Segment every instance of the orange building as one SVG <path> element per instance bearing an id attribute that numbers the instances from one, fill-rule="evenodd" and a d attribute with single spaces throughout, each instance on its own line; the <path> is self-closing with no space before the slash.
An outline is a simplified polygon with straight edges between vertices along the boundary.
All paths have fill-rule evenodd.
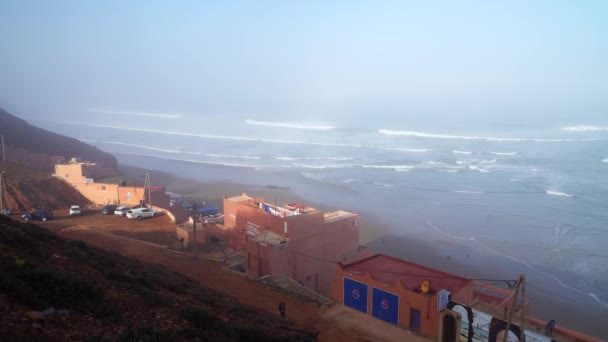
<path id="1" fill-rule="evenodd" d="M 528 313 L 528 302 L 522 303 L 520 299 L 516 300 L 513 292 L 429 268 L 414 263 L 380 254 L 347 264 L 339 263 L 336 267 L 336 277 L 332 287 L 332 298 L 344 305 L 390 323 L 404 327 L 415 333 L 434 338 L 440 341 L 488 341 L 492 342 L 501 341 L 506 330 L 509 310 L 513 305 L 515 311 L 508 335 L 508 341 L 519 341 L 520 334 L 521 312 Z M 525 317 L 525 338 L 526 342 L 577 341 L 599 342 L 601 340 L 557 326 L 553 327 L 551 337 L 546 334 L 547 323 L 533 318 Z"/>
<path id="2" fill-rule="evenodd" d="M 246 251 L 248 273 L 258 277 L 268 276 L 273 280 L 287 277 L 291 277 L 303 285 L 329 297 L 331 284 L 335 277 L 334 263 L 338 261 L 352 261 L 369 255 L 368 249 L 359 245 L 359 237 L 360 219 L 359 215 L 343 211 L 325 212 L 300 204 L 294 204 L 279 206 L 265 202 L 263 197 L 253 198 L 244 194 L 224 199 L 224 223 L 227 228 L 228 244 L 232 249 Z"/>
<path id="3" fill-rule="evenodd" d="M 165 194 L 165 188 L 160 186 L 153 186 L 149 187 L 139 186 L 127 186 L 125 181 L 121 184 L 102 182 L 96 182 L 96 179 L 116 175 L 115 170 L 103 167 L 97 163 L 73 161 L 67 164 L 56 164 L 54 176 L 64 180 L 70 184 L 84 196 L 93 203 L 99 205 L 111 204 L 132 206 L 139 204 L 143 201 L 150 202 L 155 206 L 162 208 L 169 208 L 169 196 Z"/>

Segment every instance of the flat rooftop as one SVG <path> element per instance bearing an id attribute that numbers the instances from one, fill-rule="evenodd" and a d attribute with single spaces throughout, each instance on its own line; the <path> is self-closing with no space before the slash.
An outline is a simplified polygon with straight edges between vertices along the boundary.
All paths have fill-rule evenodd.
<path id="1" fill-rule="evenodd" d="M 370 273 L 375 280 L 388 284 L 393 285 L 401 282 L 406 289 L 413 291 L 417 291 L 424 280 L 429 280 L 432 294 L 444 289 L 452 293 L 456 292 L 467 286 L 469 280 L 461 277 L 429 268 L 424 266 L 381 254 L 375 255 L 349 264 L 343 265 L 343 271 L 350 272 L 359 275 Z"/>
<path id="2" fill-rule="evenodd" d="M 336 210 L 338 211 L 326 212 L 324 214 L 324 222 L 326 223 L 330 223 L 349 218 L 353 217 L 353 218 L 358 216 L 356 214 L 341 210 Z"/>
<path id="3" fill-rule="evenodd" d="M 247 193 L 243 193 L 243 194 L 235 196 L 229 197 L 227 197 L 228 200 L 236 202 L 241 202 L 246 201 L 254 199 L 253 198 L 247 195 L 245 194 Z"/>

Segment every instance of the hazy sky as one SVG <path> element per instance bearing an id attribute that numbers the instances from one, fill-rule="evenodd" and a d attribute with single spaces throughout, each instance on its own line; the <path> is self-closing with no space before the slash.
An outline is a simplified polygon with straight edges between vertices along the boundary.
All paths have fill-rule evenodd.
<path id="1" fill-rule="evenodd" d="M 0 1 L 0 105 L 25 117 L 91 108 L 169 113 L 263 116 L 282 118 L 297 115 L 326 118 L 383 114 L 406 118 L 422 114 L 434 117 L 495 117 L 548 118 L 590 122 L 608 120 L 608 1 L 449 1 L 443 2 L 317 1 L 219 1 L 214 4 L 208 1 L 13 1 Z"/>

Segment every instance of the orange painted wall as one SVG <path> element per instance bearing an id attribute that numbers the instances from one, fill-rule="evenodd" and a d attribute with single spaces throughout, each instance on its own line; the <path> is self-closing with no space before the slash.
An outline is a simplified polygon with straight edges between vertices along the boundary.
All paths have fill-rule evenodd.
<path id="1" fill-rule="evenodd" d="M 224 199 L 224 215 L 225 225 L 231 228 L 227 234 L 229 246 L 236 250 L 247 250 L 248 258 L 249 272 L 257 276 L 270 274 L 272 279 L 277 279 L 289 275 L 307 287 L 329 297 L 331 286 L 335 278 L 335 264 L 331 262 L 343 261 L 342 256 L 359 248 L 359 216 L 325 224 L 322 210 L 299 215 L 282 218 L 269 214 L 255 206 L 255 202 L 265 202 L 262 197 L 245 202 L 236 202 Z M 247 227 L 253 227 L 259 234 L 267 230 L 277 235 L 286 237 L 287 243 L 277 246 L 258 242 L 247 237 Z"/>
<path id="2" fill-rule="evenodd" d="M 93 203 L 101 205 L 104 204 L 119 204 L 118 197 L 118 192 L 119 186 L 116 184 L 87 183 L 86 183 L 71 183 L 79 192 Z"/>
<path id="3" fill-rule="evenodd" d="M 352 274 L 342 269 L 340 265 L 336 265 L 336 278 L 332 285 L 332 299 L 343 304 L 344 293 L 343 280 L 346 277 L 363 283 L 368 284 L 368 315 L 372 316 L 372 295 L 373 287 L 395 294 L 399 296 L 399 317 L 398 321 L 399 325 L 409 329 L 410 309 L 415 309 L 420 311 L 420 334 L 427 336 L 438 336 L 439 322 L 440 313 L 437 309 L 437 296 L 421 294 L 405 289 L 400 283 L 389 285 L 374 280 L 370 273 L 360 274 Z"/>

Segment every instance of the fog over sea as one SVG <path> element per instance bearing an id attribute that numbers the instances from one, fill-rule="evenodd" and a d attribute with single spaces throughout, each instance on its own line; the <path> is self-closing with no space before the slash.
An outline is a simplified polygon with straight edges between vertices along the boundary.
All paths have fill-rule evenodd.
<path id="1" fill-rule="evenodd" d="M 376 251 L 409 258 L 407 246 L 384 240 L 385 235 L 430 246 L 450 262 L 471 268 L 470 274 L 485 274 L 494 278 L 511 279 L 524 272 L 530 285 L 608 311 L 608 128 L 604 123 L 542 122 L 524 127 L 514 123 L 487 124 L 438 122 L 405 122 L 394 117 L 378 115 L 374 121 L 351 119 L 327 122 L 320 118 L 295 117 L 278 121 L 259 115 L 231 116 L 230 121 L 219 116 L 130 112 L 99 109 L 91 109 L 33 123 L 41 127 L 82 140 L 118 156 L 121 163 L 187 175 L 189 165 L 211 165 L 200 178 L 204 180 L 225 180 L 260 186 L 273 185 L 288 187 L 301 198 L 333 208 L 348 210 L 380 219 L 390 227 L 389 232 L 376 232 L 373 227 L 363 225 L 361 236 Z"/>

